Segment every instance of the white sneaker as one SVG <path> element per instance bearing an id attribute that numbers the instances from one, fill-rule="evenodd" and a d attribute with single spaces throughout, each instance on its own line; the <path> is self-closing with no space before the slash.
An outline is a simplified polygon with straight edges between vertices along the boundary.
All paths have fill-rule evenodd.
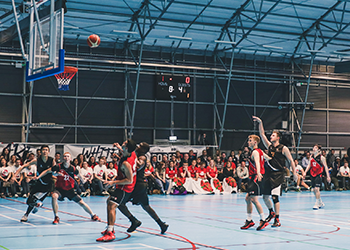
<path id="1" fill-rule="evenodd" d="M 27 198 L 27 194 L 25 194 L 21 197 L 26 198 Z"/>
<path id="2" fill-rule="evenodd" d="M 24 214 L 20 221 L 23 222 L 27 222 L 28 221 L 28 217 L 25 215 Z"/>
<path id="3" fill-rule="evenodd" d="M 108 195 L 110 194 L 106 191 L 103 191 L 102 194 L 104 195 Z"/>
<path id="4" fill-rule="evenodd" d="M 17 198 L 18 198 L 18 194 L 15 194 L 14 197 Z"/>
<path id="5" fill-rule="evenodd" d="M 319 210 L 320 209 L 325 207 L 325 204 L 322 202 L 317 206 L 319 206 Z"/>
<path id="6" fill-rule="evenodd" d="M 319 203 L 318 205 L 317 201 L 313 207 L 313 210 L 318 210 L 319 208 Z"/>
<path id="7" fill-rule="evenodd" d="M 84 192 L 83 192 L 79 195 L 82 197 L 86 197 L 86 193 Z"/>

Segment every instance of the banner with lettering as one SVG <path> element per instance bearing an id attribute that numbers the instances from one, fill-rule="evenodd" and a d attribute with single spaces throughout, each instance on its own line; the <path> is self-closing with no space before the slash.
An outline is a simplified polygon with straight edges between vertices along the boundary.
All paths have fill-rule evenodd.
<path id="1" fill-rule="evenodd" d="M 111 157 L 113 153 L 118 153 L 119 151 L 117 147 L 113 147 L 113 145 L 111 144 L 90 145 L 81 145 L 65 144 L 64 147 L 64 152 L 67 152 L 71 153 L 72 157 L 75 158 L 80 154 L 83 154 L 88 161 L 91 156 L 94 156 L 97 162 L 100 157 L 105 156 L 107 159 L 107 161 L 112 161 Z"/>
<path id="2" fill-rule="evenodd" d="M 33 144 L 27 143 L 29 144 L 19 142 L 15 142 L 13 143 L 1 143 L 0 146 L 0 153 L 1 155 L 5 148 L 9 150 L 10 156 L 12 155 L 16 155 L 18 157 L 22 157 L 23 153 L 23 152 L 28 151 L 34 153 L 36 157 L 36 150 L 41 148 L 42 144 Z M 48 144 L 50 151 L 49 156 L 54 157 L 54 156 L 56 152 L 55 148 L 55 144 Z"/>
<path id="3" fill-rule="evenodd" d="M 187 146 L 181 145 L 176 145 L 172 146 L 151 146 L 150 149 L 149 155 L 150 157 L 157 156 L 157 161 L 162 161 L 162 156 L 166 154 L 169 160 L 171 156 L 176 154 L 176 151 L 179 151 L 183 156 L 185 153 L 189 153 L 190 150 L 194 150 L 193 151 L 197 158 L 198 157 L 202 155 L 202 151 L 206 149 L 206 146 L 195 146 L 191 145 Z"/>

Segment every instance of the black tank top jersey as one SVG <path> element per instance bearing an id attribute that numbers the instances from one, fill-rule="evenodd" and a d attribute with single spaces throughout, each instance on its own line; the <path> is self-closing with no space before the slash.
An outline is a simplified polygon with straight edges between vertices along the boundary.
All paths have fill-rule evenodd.
<path id="1" fill-rule="evenodd" d="M 145 170 L 145 165 L 143 165 L 139 170 L 138 168 L 137 175 L 136 183 L 141 182 L 145 182 L 146 180 L 144 179 L 146 179 L 144 174 Z"/>
<path id="2" fill-rule="evenodd" d="M 284 171 L 284 169 L 286 158 L 282 153 L 282 152 L 284 145 L 280 144 L 276 147 L 275 147 L 271 144 L 268 149 L 268 156 L 272 157 L 272 160 L 268 161 L 267 167 L 268 166 L 267 170 L 274 171 L 272 172 L 277 172 Z"/>
<path id="3" fill-rule="evenodd" d="M 53 159 L 52 157 L 48 157 L 48 158 L 46 162 L 43 161 L 41 157 L 40 156 L 37 160 L 37 171 L 39 174 L 40 175 L 43 171 L 47 170 L 47 169 L 52 167 Z M 52 177 L 52 173 L 48 173 L 40 179 L 43 184 L 49 184 L 51 181 Z"/>

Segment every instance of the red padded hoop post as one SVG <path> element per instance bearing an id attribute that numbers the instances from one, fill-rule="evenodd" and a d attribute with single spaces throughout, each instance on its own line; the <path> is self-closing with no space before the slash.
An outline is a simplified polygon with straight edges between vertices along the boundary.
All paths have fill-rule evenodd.
<path id="1" fill-rule="evenodd" d="M 59 90 L 63 90 L 65 91 L 69 90 L 69 84 L 71 80 L 74 76 L 78 70 L 78 68 L 69 66 L 65 66 L 64 68 L 64 72 L 61 73 L 56 75 L 55 76 L 58 82 L 58 88 Z"/>

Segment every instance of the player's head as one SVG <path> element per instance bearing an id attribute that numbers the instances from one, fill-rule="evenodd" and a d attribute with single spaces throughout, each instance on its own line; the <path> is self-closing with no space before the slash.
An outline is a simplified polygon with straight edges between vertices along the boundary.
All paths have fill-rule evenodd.
<path id="1" fill-rule="evenodd" d="M 127 139 L 123 144 L 122 146 L 123 150 L 123 156 L 127 156 L 131 154 L 136 148 L 136 142 L 131 139 Z"/>
<path id="2" fill-rule="evenodd" d="M 48 156 L 48 155 L 50 151 L 49 146 L 47 145 L 42 145 L 40 149 L 42 155 L 44 156 Z"/>
<path id="3" fill-rule="evenodd" d="M 253 149 L 256 148 L 257 148 L 257 147 L 260 142 L 260 137 L 256 135 L 249 135 L 248 138 L 248 144 L 249 148 Z"/>
<path id="4" fill-rule="evenodd" d="M 270 141 L 273 142 L 279 142 L 282 137 L 281 133 L 278 131 L 273 131 L 270 137 Z"/>
<path id="5" fill-rule="evenodd" d="M 313 153 L 316 155 L 320 153 L 321 151 L 321 145 L 317 144 L 316 143 L 313 147 Z"/>
<path id="6" fill-rule="evenodd" d="M 70 153 L 69 152 L 65 152 L 63 156 L 64 161 L 67 163 L 69 163 L 72 159 L 72 157 Z"/>
<path id="7" fill-rule="evenodd" d="M 149 144 L 145 142 L 141 142 L 138 146 L 137 144 L 136 152 L 138 156 L 143 156 L 148 152 L 150 148 Z"/>

